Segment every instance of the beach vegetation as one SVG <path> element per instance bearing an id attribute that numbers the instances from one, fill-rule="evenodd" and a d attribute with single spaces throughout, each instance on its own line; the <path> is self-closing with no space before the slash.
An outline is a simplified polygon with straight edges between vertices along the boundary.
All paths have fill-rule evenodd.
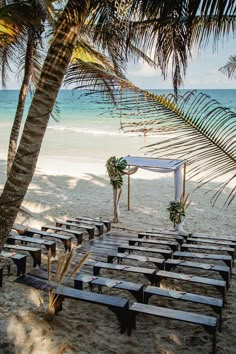
<path id="1" fill-rule="evenodd" d="M 51 250 L 49 250 L 47 258 L 47 272 L 48 280 L 47 278 L 48 283 L 51 287 L 48 293 L 47 303 L 46 304 L 42 295 L 40 291 L 35 290 L 40 303 L 42 304 L 46 313 L 46 319 L 51 320 L 53 319 L 55 312 L 55 308 L 58 297 L 56 290 L 63 287 L 68 285 L 69 282 L 72 278 L 81 268 L 89 257 L 91 252 L 86 252 L 76 264 L 74 260 L 75 256 L 75 251 L 74 246 L 71 250 L 58 255 L 58 260 L 57 260 L 55 269 L 52 272 L 52 261 Z"/>
<path id="2" fill-rule="evenodd" d="M 222 67 L 219 70 L 224 73 L 224 74 L 228 76 L 228 78 L 236 78 L 236 57 L 235 55 L 231 55 L 233 56 L 230 56 L 228 62 Z"/>
<path id="3" fill-rule="evenodd" d="M 20 142 L 8 177 L 0 197 L 0 225 L 1 229 L 0 244 L 0 251 L 10 231 L 33 176 L 45 133 L 57 96 L 73 54 L 78 38 L 85 29 L 85 23 L 87 32 L 91 32 L 94 42 L 100 48 L 109 55 L 116 70 L 117 77 L 104 82 L 102 87 L 110 91 L 110 88 L 119 89 L 119 96 L 124 87 L 130 87 L 126 80 L 117 80 L 119 71 L 121 75 L 125 71 L 128 60 L 132 58 L 148 59 L 148 54 L 154 53 L 152 63 L 160 68 L 164 76 L 167 74 L 169 63 L 172 67 L 172 75 L 176 103 L 177 90 L 180 86 L 185 73 L 192 48 L 204 46 L 213 34 L 214 44 L 220 38 L 219 34 L 228 35 L 234 28 L 235 7 L 227 2 L 202 0 L 192 2 L 178 1 L 173 2 L 148 0 L 129 0 L 125 2 L 120 0 L 111 1 L 69 0 L 60 14 L 56 25 L 56 29 L 45 59 L 42 71 L 28 113 Z M 132 85 L 126 102 L 129 106 L 136 105 L 137 92 L 142 96 L 149 107 L 161 108 L 161 113 L 177 125 L 177 121 L 183 121 L 184 131 L 186 127 L 191 127 L 193 134 L 200 131 L 197 122 L 189 122 L 189 115 L 183 113 L 182 108 L 183 101 L 178 101 L 178 110 L 170 98 L 154 97 Z M 96 83 L 97 79 L 92 73 L 86 80 L 85 71 L 81 70 L 81 80 L 84 80 L 84 86 L 89 87 L 91 82 Z M 207 141 L 214 140 L 215 133 L 213 130 L 213 136 L 207 137 Z M 200 123 L 200 127 L 204 130 L 209 126 Z M 194 110 L 198 104 L 199 97 L 191 109 Z M 225 173 L 224 166 L 220 173 Z M 136 97 L 130 99 L 134 92 Z M 227 146 L 226 139 L 223 144 Z M 226 153 L 231 153 L 229 148 Z M 221 151 L 222 146 L 218 145 Z M 213 113 L 218 114 L 217 110 Z M 196 142 L 200 141 L 196 138 Z"/>
<path id="4" fill-rule="evenodd" d="M 170 202 L 168 207 L 167 210 L 169 213 L 169 217 L 173 224 L 175 229 L 176 225 L 182 223 L 186 215 L 186 211 L 189 206 L 191 202 L 191 201 L 188 200 L 189 195 L 185 196 L 185 197 L 182 195 L 179 201 L 172 201 Z"/>
<path id="5" fill-rule="evenodd" d="M 125 170 L 127 167 L 127 161 L 122 158 L 124 157 L 116 158 L 116 156 L 113 156 L 108 159 L 106 163 L 106 167 L 108 174 L 110 178 L 110 182 L 113 187 L 113 193 L 114 211 L 114 215 L 113 222 L 118 224 L 119 220 L 119 214 L 120 216 L 119 207 L 119 203 L 122 191 L 123 179 L 123 175 L 125 174 Z"/>

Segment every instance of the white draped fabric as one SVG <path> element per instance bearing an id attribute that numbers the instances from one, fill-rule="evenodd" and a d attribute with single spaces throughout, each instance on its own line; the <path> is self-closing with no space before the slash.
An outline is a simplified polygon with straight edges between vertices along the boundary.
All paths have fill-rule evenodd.
<path id="1" fill-rule="evenodd" d="M 147 170 L 154 172 L 163 173 L 170 173 L 174 172 L 175 193 L 174 198 L 175 201 L 179 201 L 183 192 L 182 166 L 183 166 L 185 162 L 186 161 L 182 160 L 159 159 L 145 157 L 141 157 L 129 156 L 130 155 L 124 157 L 124 160 L 128 161 L 127 162 L 128 166 L 134 166 Z"/>
<path id="2" fill-rule="evenodd" d="M 174 179 L 175 191 L 174 200 L 179 201 L 183 192 L 183 186 L 185 182 L 185 175 L 183 182 L 182 172 L 182 168 L 186 161 L 182 160 L 160 159 L 144 157 L 129 156 L 129 155 L 122 158 L 127 161 L 128 167 L 136 167 L 154 172 L 163 173 L 174 173 Z M 177 231 L 183 232 L 183 223 L 177 225 Z"/>

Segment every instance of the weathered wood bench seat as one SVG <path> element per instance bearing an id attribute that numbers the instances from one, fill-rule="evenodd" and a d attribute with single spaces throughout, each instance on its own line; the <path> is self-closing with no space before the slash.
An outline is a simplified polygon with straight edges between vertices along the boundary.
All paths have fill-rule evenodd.
<path id="1" fill-rule="evenodd" d="M 89 225 L 96 226 L 96 227 L 98 230 L 99 235 L 102 235 L 104 232 L 104 224 L 100 222 L 96 221 L 82 220 L 78 218 L 73 218 L 71 219 L 67 219 L 66 222 L 78 224 L 84 224 Z"/>
<path id="2" fill-rule="evenodd" d="M 167 250 L 158 248 L 154 248 L 150 247 L 150 248 L 138 246 L 132 246 L 124 244 L 120 244 L 117 249 L 118 251 L 122 253 L 126 251 L 132 252 L 133 251 L 148 252 L 161 254 L 165 259 L 172 258 L 173 253 L 171 250 Z"/>
<path id="3" fill-rule="evenodd" d="M 44 240 L 35 237 L 31 237 L 20 235 L 10 235 L 7 240 L 8 245 L 9 244 L 13 244 L 13 245 L 17 242 L 15 241 L 19 241 L 23 243 L 30 243 L 35 244 L 33 243 L 40 245 L 45 246 L 48 251 L 50 248 L 52 256 L 55 257 L 56 255 L 56 241 Z"/>
<path id="4" fill-rule="evenodd" d="M 17 245 L 5 244 L 4 247 L 4 249 L 11 250 L 20 251 L 24 251 L 29 252 L 29 253 L 33 259 L 33 267 L 40 266 L 41 264 L 41 248 L 30 247 L 22 245 Z"/>
<path id="5" fill-rule="evenodd" d="M 103 223 L 105 226 L 107 230 L 107 232 L 111 230 L 112 224 L 113 223 L 109 220 L 104 219 L 100 217 L 95 218 L 87 217 L 81 216 L 83 217 L 76 217 L 76 219 L 81 220 L 94 221 L 98 222 L 96 221 Z"/>
<path id="6" fill-rule="evenodd" d="M 139 247 L 142 244 L 151 245 L 153 244 L 158 246 L 159 245 L 167 246 L 168 247 L 174 252 L 178 249 L 179 243 L 177 242 L 172 241 L 158 240 L 149 239 L 139 238 L 132 238 L 128 239 L 129 246 L 130 245 L 134 245 L 138 243 Z"/>
<path id="7" fill-rule="evenodd" d="M 157 296 L 183 301 L 187 301 L 191 302 L 210 306 L 219 316 L 219 329 L 221 330 L 222 317 L 223 301 L 222 299 L 210 297 L 208 296 L 196 294 L 180 291 L 173 290 L 161 288 L 154 286 L 148 286 L 144 288 L 144 303 L 148 303 L 150 298 L 153 296 Z"/>
<path id="8" fill-rule="evenodd" d="M 228 240 L 224 240 L 208 239 L 206 236 L 206 238 L 188 237 L 186 240 L 187 243 L 194 243 L 192 242 L 201 243 L 206 243 L 218 245 L 226 246 L 234 248 L 234 251 L 236 247 L 236 243 Z"/>
<path id="9" fill-rule="evenodd" d="M 125 265 L 116 264 L 103 262 L 96 262 L 93 266 L 93 274 L 94 276 L 98 276 L 100 274 L 100 270 L 103 269 L 113 270 L 120 271 L 126 271 L 128 272 L 142 274 L 153 284 L 155 283 L 156 275 L 156 269 L 147 268 L 141 267 L 137 267 Z"/>
<path id="10" fill-rule="evenodd" d="M 65 226 L 67 230 L 68 229 L 74 228 L 77 229 L 85 229 L 87 232 L 89 236 L 89 239 L 93 239 L 95 234 L 95 226 L 91 225 L 88 225 L 80 223 L 81 224 L 76 223 L 72 223 L 64 221 L 56 221 L 56 227 L 61 227 Z"/>
<path id="11" fill-rule="evenodd" d="M 174 270 L 177 266 L 191 268 L 195 269 L 199 269 L 218 272 L 223 279 L 225 281 L 226 281 L 227 288 L 229 288 L 230 282 L 230 268 L 227 266 L 223 266 L 214 264 L 202 263 L 187 261 L 175 259 L 169 259 L 171 260 L 166 260 L 165 265 L 165 271 L 169 271 L 174 268 Z"/>
<path id="12" fill-rule="evenodd" d="M 66 287 L 62 287 L 55 290 L 55 294 L 58 296 L 55 302 L 55 309 L 56 313 L 62 310 L 62 303 L 65 298 L 87 302 L 91 304 L 101 305 L 106 307 L 114 313 L 115 313 L 120 325 L 120 333 L 125 333 L 128 326 L 128 322 L 129 318 L 128 316 L 129 306 L 129 302 L 127 299 L 112 295 L 108 295 L 96 293 L 88 291 L 75 289 Z"/>
<path id="13" fill-rule="evenodd" d="M 173 255 L 173 257 L 174 259 L 179 258 L 193 258 L 209 260 L 222 261 L 230 268 L 230 272 L 232 275 L 232 257 L 228 255 L 215 254 L 207 253 L 202 253 L 188 252 L 176 251 Z"/>
<path id="14" fill-rule="evenodd" d="M 0 254 L 2 257 L 11 259 L 15 264 L 17 268 L 17 276 L 21 275 L 19 274 L 24 274 L 26 270 L 26 255 L 21 254 L 12 252 L 2 251 Z M 10 272 L 10 269 L 8 269 L 8 272 Z"/>
<path id="15" fill-rule="evenodd" d="M 165 260 L 162 258 L 148 257 L 140 255 L 134 254 L 129 254 L 114 252 L 109 252 L 109 254 L 107 254 L 107 261 L 108 263 L 112 263 L 115 258 L 117 259 L 117 263 L 121 263 L 119 262 L 124 259 L 132 260 L 136 260 L 142 262 L 148 262 L 152 263 L 157 267 L 164 270 L 164 268 Z"/>
<path id="16" fill-rule="evenodd" d="M 209 334 L 213 335 L 213 343 L 212 350 L 214 354 L 216 353 L 216 340 L 217 322 L 217 318 L 210 316 L 202 315 L 178 310 L 174 310 L 166 308 L 145 304 L 138 303 L 134 303 L 129 307 L 130 320 L 129 325 L 128 334 L 131 334 L 132 330 L 136 328 L 136 316 L 139 314 L 145 314 L 155 316 L 162 318 L 175 320 L 182 321 L 193 324 L 200 325 L 205 328 Z"/>
<path id="17" fill-rule="evenodd" d="M 181 245 L 181 251 L 183 250 L 187 250 L 192 249 L 213 251 L 226 252 L 232 257 L 233 265 L 234 263 L 234 249 L 230 248 L 231 247 L 219 246 L 211 246 L 207 245 L 191 244 L 186 244 L 186 243 Z"/>
<path id="18" fill-rule="evenodd" d="M 23 235 L 31 237 L 33 237 L 35 234 L 40 236 L 41 238 L 46 237 L 55 239 L 60 241 L 63 243 L 65 250 L 70 250 L 71 248 L 72 240 L 71 242 L 72 238 L 71 236 L 63 235 L 55 233 L 50 233 L 43 230 L 32 229 L 28 229 Z"/>
<path id="19" fill-rule="evenodd" d="M 180 244 L 182 244 L 184 241 L 185 240 L 184 237 L 177 234 L 173 235 L 171 233 L 171 235 L 159 233 L 152 232 L 146 231 L 148 232 L 142 232 L 138 233 L 138 238 L 145 238 L 149 239 L 151 238 L 167 240 L 172 241 L 176 241 Z"/>
<path id="20" fill-rule="evenodd" d="M 65 298 L 81 301 L 87 302 L 93 304 L 102 305 L 106 307 L 112 311 L 116 316 L 120 324 L 120 332 L 124 334 L 128 326 L 128 318 L 129 302 L 127 299 L 116 296 L 106 295 L 83 290 L 80 290 L 64 286 L 63 285 L 55 288 L 56 285 L 50 284 L 46 281 L 30 275 L 26 274 L 16 279 L 15 282 L 29 286 L 33 287 L 40 290 L 47 291 L 53 288 L 57 297 L 54 305 L 55 313 L 57 313 L 62 310 L 62 303 Z"/>
<path id="21" fill-rule="evenodd" d="M 83 240 L 83 233 L 82 231 L 78 231 L 73 229 L 66 229 L 62 227 L 60 227 L 45 225 L 46 226 L 42 226 L 41 229 L 42 231 L 46 231 L 46 232 L 50 229 L 54 231 L 57 235 L 57 232 L 62 232 L 74 235 L 76 237 L 77 241 L 77 245 L 81 244 Z M 60 237 L 62 239 L 60 240 L 65 240 L 65 236 L 68 237 L 67 235 L 58 235 L 58 238 L 61 236 L 63 236 L 63 238 Z M 66 247 L 64 244 L 65 248 L 67 248 Z M 68 249 L 68 244 L 67 246 Z"/>
<path id="22" fill-rule="evenodd" d="M 143 302 L 143 284 L 139 283 L 135 283 L 127 281 L 121 280 L 102 277 L 91 276 L 91 275 L 81 273 L 79 274 L 78 274 L 74 280 L 74 286 L 76 289 L 83 290 L 84 288 L 84 284 L 86 283 L 88 284 L 91 291 L 93 290 L 94 285 L 98 285 L 100 292 L 103 286 L 105 286 L 123 290 L 125 290 L 131 293 L 138 302 Z"/>
<path id="23" fill-rule="evenodd" d="M 197 276 L 188 274 L 172 272 L 168 271 L 158 271 L 156 274 L 156 285 L 160 287 L 161 280 L 164 279 L 172 279 L 179 280 L 206 285 L 212 286 L 220 292 L 222 296 L 223 300 L 223 302 L 225 302 L 226 282 L 223 280 L 217 280 L 212 278 L 204 277 Z"/>
<path id="24" fill-rule="evenodd" d="M 226 240 L 236 243 L 236 236 L 219 235 L 208 234 L 206 233 L 207 234 L 199 233 L 191 233 L 187 236 L 190 237 L 203 238 L 219 240 Z"/>

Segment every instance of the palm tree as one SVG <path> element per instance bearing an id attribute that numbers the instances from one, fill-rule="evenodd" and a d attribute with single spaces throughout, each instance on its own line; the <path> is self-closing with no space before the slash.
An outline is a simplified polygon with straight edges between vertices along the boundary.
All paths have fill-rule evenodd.
<path id="1" fill-rule="evenodd" d="M 7 173 L 9 174 L 14 158 L 16 152 L 18 139 L 25 106 L 25 102 L 28 90 L 32 81 L 37 78 L 40 67 L 40 57 L 38 49 L 42 41 L 42 34 L 44 30 L 44 23 L 47 17 L 52 24 L 51 13 L 51 5 L 47 3 L 46 5 L 43 0 L 39 0 L 37 1 L 32 1 L 26 4 L 19 1 L 9 5 L 2 7 L 0 14 L 3 20 L 8 16 L 8 25 L 14 26 L 14 25 L 18 26 L 17 31 L 19 35 L 15 36 L 10 34 L 10 39 L 7 44 L 3 40 L 4 49 L 2 56 L 2 72 L 5 73 L 5 68 L 8 62 L 8 57 L 18 65 L 19 61 L 22 64 L 24 73 L 21 87 L 19 93 L 17 107 L 10 135 L 8 151 L 7 168 Z M 5 86 L 5 78 L 3 74 L 3 86 Z M 22 6 L 24 6 L 24 10 L 22 14 Z M 9 19 L 9 12 L 10 11 L 11 16 Z M 17 47 L 17 51 L 13 50 Z"/>
<path id="2" fill-rule="evenodd" d="M 184 1 L 179 0 L 174 2 L 174 14 L 171 10 L 173 2 L 150 0 L 129 0 L 125 1 L 117 0 L 113 1 L 107 0 L 94 1 L 86 0 L 69 0 L 57 23 L 55 34 L 47 54 L 42 71 L 28 114 L 19 146 L 9 175 L 0 198 L 0 224 L 1 228 L 0 243 L 0 250 L 4 245 L 33 176 L 42 142 L 53 107 L 64 76 L 69 65 L 75 44 L 83 26 L 88 18 L 92 24 L 96 23 L 99 29 L 106 28 L 107 18 L 116 19 L 120 24 L 121 31 L 125 37 L 125 41 L 121 42 L 121 50 L 116 42 L 112 48 L 112 40 L 109 40 L 110 47 L 104 47 L 114 53 L 118 50 L 118 55 L 122 54 L 119 59 L 127 61 L 128 55 L 127 45 L 129 40 L 134 40 L 134 34 L 137 35 L 138 31 L 133 30 L 133 25 L 129 26 L 128 18 L 138 21 L 149 21 L 155 25 L 165 20 L 170 24 L 174 17 L 178 23 L 184 23 L 183 14 L 179 9 L 184 8 L 186 15 L 185 22 L 187 22 L 186 29 L 192 34 L 192 27 L 193 21 L 200 8 L 201 16 L 207 15 L 207 23 L 211 21 L 214 16 L 218 16 L 217 30 L 221 30 L 219 24 L 223 16 L 234 14 L 234 6 L 229 1 L 198 0 L 188 4 Z M 148 37 L 149 27 L 145 25 L 143 31 L 138 27 L 140 34 L 139 38 L 145 48 L 152 48 L 152 43 L 156 43 L 163 37 Z M 159 107 L 164 107 L 168 117 L 172 117 L 174 113 L 172 105 L 169 106 L 170 101 L 159 98 L 154 101 L 158 101 Z M 174 63 L 185 61 L 181 54 L 181 45 L 174 59 Z M 199 35 L 207 36 L 212 32 L 208 25 L 207 33 L 199 30 Z M 168 50 L 163 57 L 163 62 L 171 57 Z M 100 36 L 101 42 L 105 44 L 104 38 Z M 159 34 L 159 25 L 155 31 Z M 148 96 L 152 103 L 154 98 Z M 105 39 L 107 38 L 108 31 L 107 29 Z M 115 38 L 114 32 L 111 37 Z M 154 26 L 150 29 L 154 31 Z M 148 40 L 147 45 L 144 40 Z"/>

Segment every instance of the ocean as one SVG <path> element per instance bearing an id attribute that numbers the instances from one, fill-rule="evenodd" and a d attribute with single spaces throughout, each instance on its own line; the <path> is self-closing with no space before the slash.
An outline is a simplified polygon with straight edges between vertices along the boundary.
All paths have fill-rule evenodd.
<path id="1" fill-rule="evenodd" d="M 84 91 L 60 90 L 57 100 L 57 106 L 60 111 L 57 121 L 51 117 L 43 143 L 40 156 L 49 157 L 63 160 L 68 159 L 74 159 L 76 164 L 78 158 L 86 160 L 89 159 L 94 161 L 99 160 L 103 162 L 112 155 L 123 156 L 130 154 L 140 155 L 140 149 L 144 146 L 154 142 L 156 137 L 143 136 L 140 132 L 139 136 L 125 135 L 120 130 L 120 119 L 112 115 L 112 107 L 101 102 L 101 96 L 91 95 L 85 95 Z M 17 103 L 18 94 L 18 90 L 0 90 L 0 159 L 6 160 L 7 154 L 8 142 L 10 131 L 13 121 Z M 203 92 L 221 103 L 222 106 L 227 107 L 236 112 L 236 90 L 198 90 L 198 92 Z M 149 90 L 156 94 L 165 94 L 172 93 L 172 90 Z M 24 118 L 26 117 L 31 98 L 28 94 Z"/>

